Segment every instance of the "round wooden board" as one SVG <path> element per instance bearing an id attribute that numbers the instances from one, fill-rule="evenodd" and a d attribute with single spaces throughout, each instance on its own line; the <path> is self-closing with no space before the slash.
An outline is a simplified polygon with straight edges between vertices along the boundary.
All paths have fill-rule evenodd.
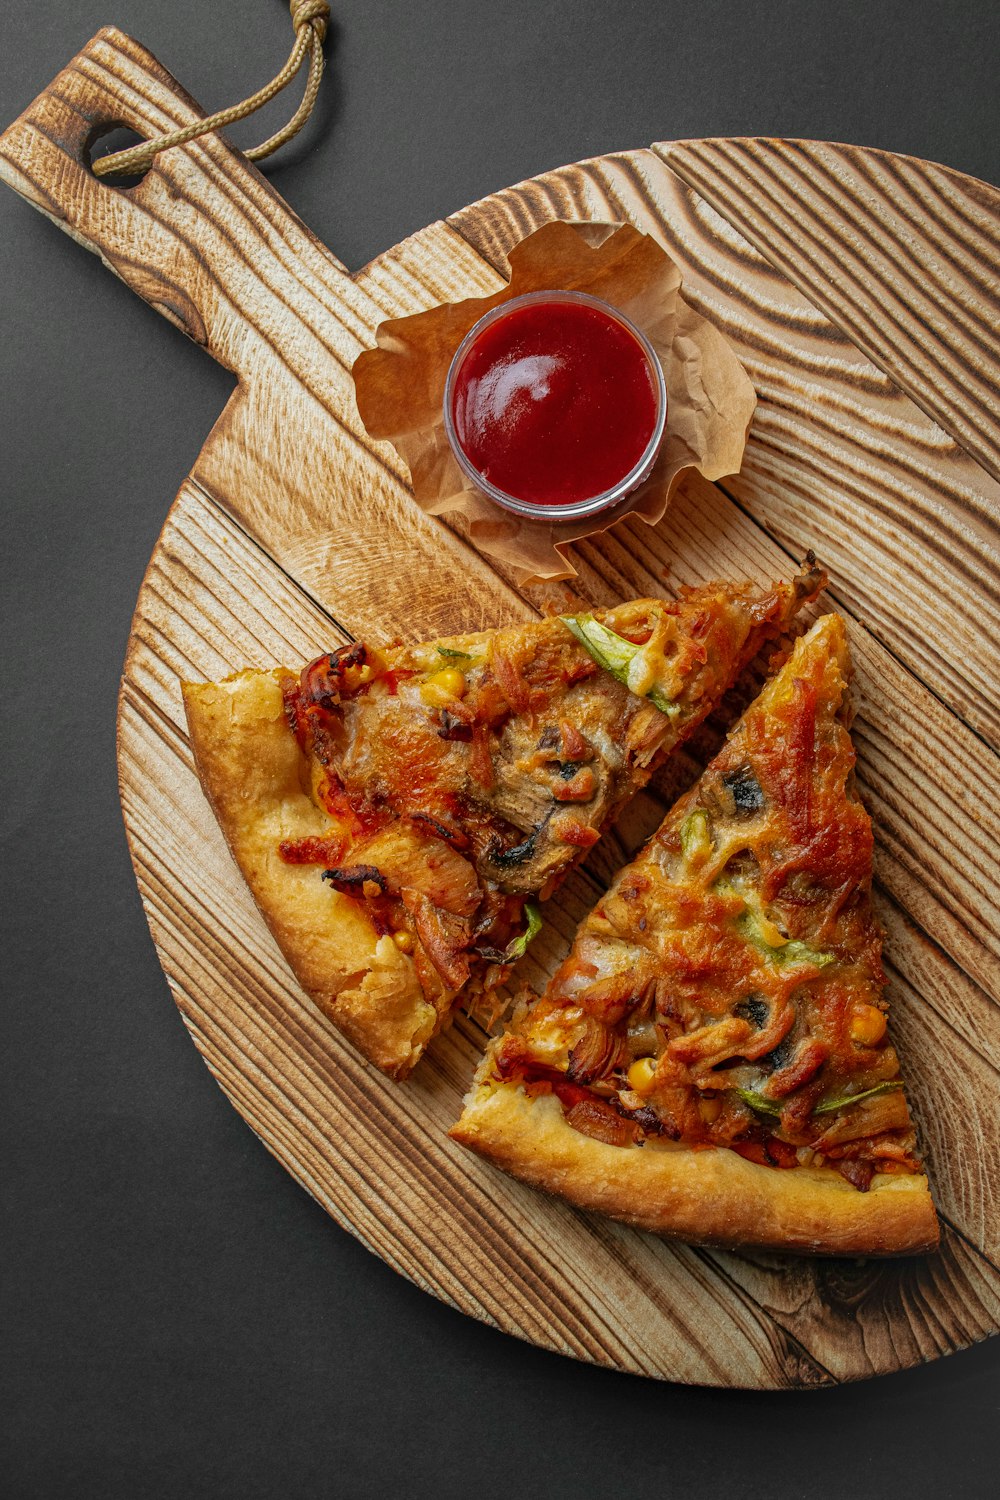
<path id="1" fill-rule="evenodd" d="M 199 117 L 197 107 L 144 49 L 113 30 L 100 33 L 1 139 L 0 172 L 239 377 L 238 386 L 171 509 L 140 593 L 123 681 L 118 729 L 122 804 L 140 888 L 165 972 L 194 1039 L 226 1093 L 271 1151 L 335 1218 L 390 1264 L 450 1304 L 536 1344 L 624 1370 L 685 1382 L 752 1388 L 823 1385 L 899 1369 L 970 1344 L 1000 1328 L 1000 1009 L 997 626 L 1000 411 L 997 400 L 1000 193 L 930 163 L 817 142 L 696 140 L 618 154 L 546 174 L 434 224 L 352 276 L 309 234 L 256 171 L 219 136 L 171 152 L 130 192 L 97 183 L 81 158 L 93 126 L 118 120 L 146 135 Z M 545 603 L 546 589 L 521 590 L 413 504 L 397 456 L 366 438 L 354 407 L 350 366 L 381 320 L 498 288 L 511 244 L 550 217 L 629 222 L 658 237 L 683 268 L 687 297 L 730 336 L 760 395 L 742 474 L 722 485 L 688 484 L 655 530 L 631 522 L 575 549 L 576 591 L 593 604 L 720 575 L 772 578 L 812 546 L 832 573 L 831 600 L 848 618 L 857 674 L 859 776 L 877 829 L 877 900 L 886 929 L 893 1021 L 945 1230 L 940 1254 L 907 1262 L 823 1262 L 676 1247 L 534 1194 L 447 1141 L 484 1038 L 465 1018 L 435 1045 L 410 1084 L 395 1087 L 364 1064 L 298 990 L 236 872 L 190 768 L 178 682 L 302 659 L 356 634 L 417 638 L 526 618 Z M 549 971 L 610 871 L 658 818 L 650 798 L 555 901 L 529 979 Z"/>

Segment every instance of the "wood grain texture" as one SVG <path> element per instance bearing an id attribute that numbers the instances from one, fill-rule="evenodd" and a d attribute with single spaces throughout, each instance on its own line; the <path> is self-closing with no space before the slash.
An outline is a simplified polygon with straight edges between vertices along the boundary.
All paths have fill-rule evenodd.
<path id="1" fill-rule="evenodd" d="M 143 582 L 124 671 L 119 721 L 120 792 L 139 885 L 171 990 L 214 1076 L 266 1145 L 339 1222 L 417 1284 L 495 1326 L 577 1357 L 666 1379 L 750 1387 L 817 1386 L 894 1370 L 959 1348 L 1000 1329 L 1000 1004 L 997 636 L 998 436 L 982 374 L 993 360 L 996 205 L 991 189 L 922 164 L 810 143 L 689 142 L 599 159 L 520 185 L 426 228 L 351 277 L 222 136 L 168 154 L 129 192 L 96 183 L 82 156 L 95 125 L 119 120 L 146 135 L 198 117 L 198 108 L 146 52 L 116 31 L 103 31 L 0 140 L 0 173 L 236 375 L 239 383 L 173 506 Z M 302 659 L 360 633 L 411 638 L 499 624 L 566 600 L 565 585 L 518 590 L 459 535 L 418 511 L 394 450 L 366 439 L 354 403 L 349 368 L 382 319 L 498 288 L 511 244 L 550 217 L 627 220 L 657 236 L 682 266 L 690 300 L 729 335 L 761 397 L 742 475 L 719 486 L 688 482 L 658 528 L 628 522 L 575 548 L 574 597 L 595 604 L 722 575 L 772 578 L 812 544 L 830 568 L 857 665 L 859 783 L 877 822 L 877 898 L 886 929 L 893 1018 L 946 1231 L 941 1255 L 897 1264 L 818 1263 L 674 1247 L 536 1195 L 447 1142 L 485 1036 L 474 1018 L 460 1018 L 405 1087 L 393 1087 L 363 1064 L 298 988 L 243 887 L 192 773 L 178 682 Z M 547 907 L 546 928 L 524 964 L 524 978 L 540 984 L 563 955 L 577 920 L 662 814 L 662 797 L 696 771 L 709 729 Z M 918 296 L 948 256 L 932 318 Z"/>
<path id="2" fill-rule="evenodd" d="M 1000 478 L 1000 396 L 995 375 L 1000 355 L 1000 191 L 945 167 L 887 153 L 834 143 L 761 139 L 680 142 L 658 147 L 673 169 L 781 270 L 996 478 Z"/>
<path id="3" fill-rule="evenodd" d="M 757 522 L 797 558 L 812 546 L 832 574 L 833 598 L 864 619 L 869 628 L 994 746 L 1000 748 L 1000 698 L 997 693 L 997 644 L 1000 639 L 1000 485 L 921 410 L 745 238 L 693 192 L 653 151 L 628 153 L 560 169 L 496 195 L 452 217 L 449 222 L 499 268 L 516 239 L 552 217 L 626 220 L 657 238 L 680 266 L 691 305 L 725 331 L 754 382 L 759 399 L 740 476 L 722 483 Z"/>
<path id="4" fill-rule="evenodd" d="M 525 614 L 525 609 L 474 552 L 412 506 L 401 463 L 388 446 L 368 443 L 355 404 L 349 368 L 387 312 L 410 311 L 446 297 L 481 295 L 500 280 L 449 228 L 432 225 L 422 255 L 411 255 L 402 273 L 387 256 L 384 271 L 361 287 L 294 217 L 257 170 L 216 135 L 164 155 L 136 188 L 123 192 L 99 184 L 82 160 L 86 140 L 103 123 L 117 120 L 146 137 L 200 117 L 197 108 L 145 51 L 110 27 L 100 33 L 4 135 L 0 144 L 0 174 L 105 261 L 123 280 L 241 379 L 192 473 L 314 597 L 328 598 L 335 578 L 337 607 L 350 611 L 358 629 L 438 635 L 473 617 L 483 625 Z"/>
<path id="5" fill-rule="evenodd" d="M 464 1020 L 438 1042 L 407 1087 L 391 1087 L 363 1063 L 299 990 L 259 920 L 192 775 L 176 679 L 310 655 L 342 637 L 321 610 L 306 601 L 260 549 L 191 483 L 178 496 L 142 587 L 123 686 L 121 789 L 137 870 L 156 939 L 181 1012 L 219 1081 L 258 1134 L 325 1207 L 393 1265 L 456 1305 L 551 1347 L 621 1368 L 712 1384 L 821 1384 L 893 1368 L 900 1337 L 909 1356 L 921 1359 L 987 1334 L 1000 1301 L 989 1259 L 972 1247 L 986 1201 L 974 1193 L 971 1214 L 949 1196 L 951 1134 L 943 1142 L 940 1204 L 958 1225 L 941 1257 L 872 1267 L 816 1265 L 769 1256 L 744 1264 L 739 1257 L 668 1245 L 551 1202 L 466 1156 L 444 1138 L 482 1046 L 483 1031 Z M 561 895 L 533 964 L 537 978 L 551 972 L 598 885 L 583 871 Z M 923 1046 L 912 1069 L 914 1095 L 950 1119 L 955 1077 L 974 1050 L 967 1046 L 947 1075 Z M 925 1006 L 912 988 L 900 986 L 893 1026 L 906 1028 Z M 907 1307 L 905 1330 L 885 1321 L 885 1308 Z M 982 1082 L 980 1070 L 965 1082 L 966 1099 Z M 986 1140 L 963 1141 L 981 1155 Z M 943 1333 L 938 1302 L 950 1309 Z M 939 1141 L 929 1138 L 932 1171 Z"/>

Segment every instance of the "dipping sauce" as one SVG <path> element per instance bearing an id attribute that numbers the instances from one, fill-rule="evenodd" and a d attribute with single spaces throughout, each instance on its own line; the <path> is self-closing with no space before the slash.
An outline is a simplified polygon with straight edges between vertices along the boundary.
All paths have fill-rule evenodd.
<path id="1" fill-rule="evenodd" d="M 504 303 L 473 328 L 454 357 L 445 397 L 445 424 L 460 464 L 486 494 L 525 514 L 538 507 L 565 517 L 613 505 L 645 478 L 655 459 L 665 420 L 664 380 L 654 353 L 642 335 L 614 309 L 584 294 L 543 292 Z"/>

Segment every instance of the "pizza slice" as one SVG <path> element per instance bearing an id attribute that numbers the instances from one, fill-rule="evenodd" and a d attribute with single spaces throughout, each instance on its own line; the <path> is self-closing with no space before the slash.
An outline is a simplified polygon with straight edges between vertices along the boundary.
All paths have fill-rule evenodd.
<path id="1" fill-rule="evenodd" d="M 243 672 L 221 683 L 185 684 L 183 691 L 196 769 L 239 867 L 300 984 L 370 1060 L 395 1078 L 406 1075 L 467 986 L 488 990 L 506 974 L 540 925 L 537 907 L 675 745 L 699 724 L 766 639 L 780 633 L 825 580 L 817 570 L 764 590 L 745 584 L 718 584 L 684 592 L 678 601 L 640 600 L 583 616 L 567 616 L 412 646 L 374 647 L 359 641 L 317 658 L 301 671 Z"/>
<path id="2" fill-rule="evenodd" d="M 890 1254 L 923 1251 L 937 1243 L 936 1216 L 918 1158 L 895 1049 L 887 1036 L 880 930 L 871 909 L 872 836 L 870 820 L 853 787 L 854 752 L 847 726 L 848 647 L 842 621 L 829 614 L 817 622 L 738 724 L 697 785 L 677 803 L 638 858 L 624 869 L 582 924 L 572 950 L 541 999 L 522 1011 L 506 1034 L 491 1044 L 453 1138 L 530 1183 L 642 1228 L 688 1241 L 836 1254 Z"/>

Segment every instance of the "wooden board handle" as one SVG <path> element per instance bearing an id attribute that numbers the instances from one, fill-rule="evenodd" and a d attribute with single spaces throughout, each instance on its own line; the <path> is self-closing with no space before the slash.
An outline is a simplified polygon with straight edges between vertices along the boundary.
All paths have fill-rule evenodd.
<path id="1" fill-rule="evenodd" d="M 249 374 L 247 326 L 264 330 L 273 319 L 274 286 L 265 287 L 237 248 L 249 222 L 261 242 L 311 262 L 325 285 L 347 281 L 345 269 L 307 230 L 251 163 L 218 133 L 163 153 L 136 186 L 122 189 L 100 181 L 89 167 L 89 149 L 95 137 L 116 126 L 125 126 L 147 139 L 204 117 L 204 112 L 147 50 L 113 27 L 101 30 L 0 138 L 0 177 L 106 262 L 134 290 L 228 368 L 242 375 Z"/>

